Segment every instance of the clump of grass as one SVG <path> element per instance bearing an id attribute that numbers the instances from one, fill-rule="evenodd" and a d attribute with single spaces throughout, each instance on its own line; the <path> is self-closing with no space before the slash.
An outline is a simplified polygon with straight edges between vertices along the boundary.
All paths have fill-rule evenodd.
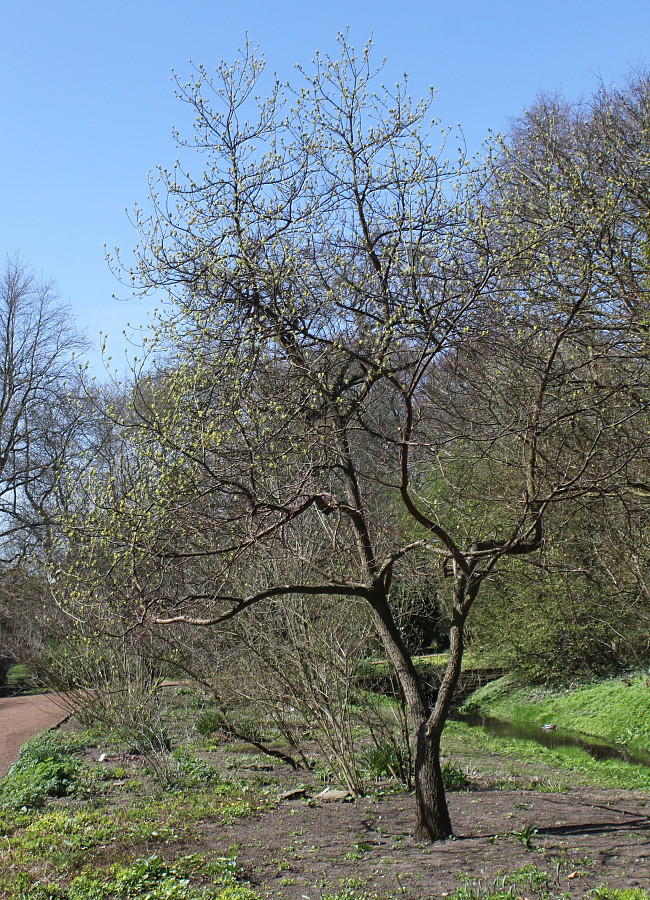
<path id="1" fill-rule="evenodd" d="M 361 763 L 365 774 L 372 778 L 393 777 L 403 784 L 408 784 L 410 779 L 410 759 L 406 748 L 393 741 L 380 741 L 373 746 L 366 748 L 361 755 Z"/>

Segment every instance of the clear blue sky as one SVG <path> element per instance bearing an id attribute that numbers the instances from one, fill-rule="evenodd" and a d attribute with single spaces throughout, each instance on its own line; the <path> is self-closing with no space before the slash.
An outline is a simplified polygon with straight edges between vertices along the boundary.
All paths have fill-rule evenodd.
<path id="1" fill-rule="evenodd" d="M 461 123 L 470 148 L 477 149 L 490 127 L 501 131 L 542 90 L 558 89 L 572 98 L 592 91 L 595 76 L 618 81 L 632 68 L 650 63 L 650 0 L 545 0 L 483 0 L 411 2 L 286 0 L 282 2 L 195 0 L 110 0 L 0 0 L 0 27 L 2 31 L 0 114 L 3 132 L 0 147 L 0 259 L 17 251 L 40 273 L 54 280 L 96 348 L 99 330 L 110 333 L 113 353 L 123 346 L 122 328 L 147 319 L 142 301 L 126 301 L 130 293 L 117 282 L 104 261 L 104 246 L 131 249 L 136 239 L 124 209 L 147 200 L 147 172 L 158 164 L 171 165 L 176 156 L 171 127 L 184 125 L 187 117 L 169 82 L 172 68 L 182 75 L 190 73 L 189 59 L 211 68 L 221 59 L 233 59 L 247 32 L 263 49 L 270 69 L 290 78 L 295 62 L 309 63 L 315 50 L 333 51 L 337 32 L 349 25 L 351 42 L 360 48 L 372 31 L 377 56 L 386 56 L 389 82 L 408 71 L 414 96 L 433 84 L 437 91 L 437 113 L 446 124 Z M 116 292 L 125 302 L 111 299 Z"/>

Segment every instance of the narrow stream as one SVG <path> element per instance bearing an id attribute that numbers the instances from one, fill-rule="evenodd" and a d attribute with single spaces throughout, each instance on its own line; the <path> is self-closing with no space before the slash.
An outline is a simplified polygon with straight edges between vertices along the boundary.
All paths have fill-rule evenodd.
<path id="1" fill-rule="evenodd" d="M 587 751 L 595 760 L 618 759 L 630 763 L 650 767 L 650 753 L 637 750 L 631 750 L 622 745 L 563 728 L 548 731 L 544 730 L 538 725 L 512 723 L 476 713 L 464 715 L 457 712 L 453 717 L 456 721 L 463 722 L 471 727 L 482 727 L 489 733 L 502 736 L 535 741 L 549 748 L 568 746 L 575 746 Z"/>

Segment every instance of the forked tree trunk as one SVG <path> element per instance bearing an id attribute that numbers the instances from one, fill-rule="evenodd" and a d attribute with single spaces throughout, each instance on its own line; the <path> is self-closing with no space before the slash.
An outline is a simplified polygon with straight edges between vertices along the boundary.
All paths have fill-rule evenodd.
<path id="1" fill-rule="evenodd" d="M 450 635 L 449 661 L 439 689 L 434 707 L 427 721 L 421 723 L 415 735 L 416 828 L 415 837 L 419 840 L 443 840 L 453 835 L 453 831 L 441 772 L 440 755 L 442 733 L 450 712 L 453 698 L 460 676 L 463 652 L 464 625 L 466 616 L 461 604 L 455 604 Z"/>
<path id="2" fill-rule="evenodd" d="M 454 588 L 454 606 L 450 636 L 449 661 L 439 689 L 433 711 L 427 704 L 420 679 L 393 619 L 386 597 L 376 597 L 373 604 L 378 628 L 386 649 L 395 667 L 406 701 L 414 746 L 416 798 L 416 815 L 415 838 L 422 841 L 433 841 L 443 840 L 453 835 L 441 770 L 440 755 L 442 733 L 450 711 L 453 697 L 460 676 L 464 644 L 465 621 L 480 586 L 480 580 L 469 581 L 463 573 L 456 573 Z"/>

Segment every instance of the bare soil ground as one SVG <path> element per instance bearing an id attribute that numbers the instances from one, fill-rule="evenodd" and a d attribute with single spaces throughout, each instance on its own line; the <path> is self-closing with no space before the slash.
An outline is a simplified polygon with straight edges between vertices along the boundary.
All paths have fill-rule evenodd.
<path id="1" fill-rule="evenodd" d="M 546 793 L 518 790 L 482 790 L 451 794 L 450 803 L 457 839 L 426 846 L 415 842 L 411 836 L 414 813 L 413 798 L 405 794 L 310 806 L 304 801 L 282 802 L 274 809 L 228 827 L 228 840 L 239 846 L 238 857 L 250 882 L 260 891 L 291 900 L 317 900 L 350 879 L 363 879 L 365 889 L 404 899 L 443 897 L 462 885 L 457 873 L 467 873 L 489 886 L 500 874 L 531 865 L 552 874 L 555 889 L 579 898 L 591 888 L 606 882 L 619 887 L 650 887 L 650 823 L 646 798 L 632 793 L 583 790 L 566 793 Z M 197 838 L 197 847 L 210 845 L 216 836 L 210 825 Z M 522 834 L 530 834 L 527 847 Z"/>
<path id="2" fill-rule="evenodd" d="M 650 797 L 638 791 L 594 789 L 576 779 L 575 787 L 565 788 L 568 773 L 488 754 L 473 757 L 473 769 L 477 776 L 472 789 L 448 794 L 456 838 L 430 846 L 416 842 L 412 836 L 415 813 L 413 796 L 385 783 L 375 795 L 350 801 L 323 802 L 317 795 L 325 786 L 308 771 L 292 772 L 287 766 L 225 746 L 203 756 L 224 772 L 251 785 L 252 794 L 269 798 L 257 814 L 227 824 L 207 816 L 190 841 L 173 843 L 162 852 L 172 858 L 189 853 L 204 853 L 210 857 L 235 852 L 244 876 L 262 897 L 292 900 L 319 900 L 353 885 L 361 896 L 371 894 L 403 900 L 432 900 L 450 895 L 463 884 L 461 873 L 489 888 L 503 875 L 524 867 L 550 875 L 547 896 L 584 897 L 595 886 L 606 884 L 620 888 L 639 887 L 650 890 Z M 520 783 L 523 776 L 535 788 L 507 787 L 507 778 Z M 284 793 L 303 788 L 306 797 L 281 799 Z M 495 776 L 506 781 L 506 787 L 494 787 Z M 532 890 L 521 895 L 529 899 L 540 895 Z M 549 782 L 563 789 L 548 791 Z"/>
<path id="3" fill-rule="evenodd" d="M 42 731 L 55 727 L 68 718 L 71 712 L 66 708 L 64 698 L 56 694 L 41 694 L 37 695 L 9 697 L 0 699 L 0 778 L 17 758 L 21 745 Z"/>

